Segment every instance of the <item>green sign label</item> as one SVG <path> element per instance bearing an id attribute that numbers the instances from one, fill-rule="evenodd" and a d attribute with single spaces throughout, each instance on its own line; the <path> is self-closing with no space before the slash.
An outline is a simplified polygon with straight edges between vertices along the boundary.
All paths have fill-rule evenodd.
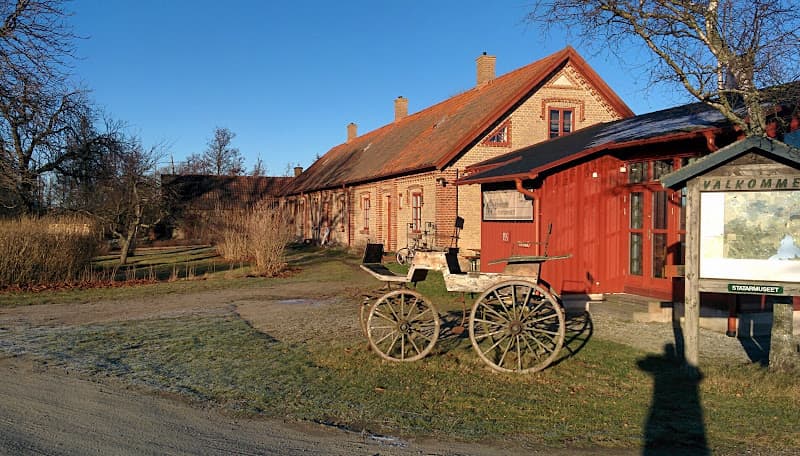
<path id="1" fill-rule="evenodd" d="M 744 284 L 728 284 L 728 292 L 741 293 L 766 294 L 783 294 L 783 286 L 766 285 Z"/>

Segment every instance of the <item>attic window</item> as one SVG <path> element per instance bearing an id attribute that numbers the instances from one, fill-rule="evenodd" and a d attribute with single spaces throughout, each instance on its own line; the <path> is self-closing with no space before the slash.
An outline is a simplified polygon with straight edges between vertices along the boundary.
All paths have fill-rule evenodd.
<path id="1" fill-rule="evenodd" d="M 549 108 L 549 138 L 553 138 L 566 135 L 572 132 L 573 128 L 573 109 L 555 108 Z"/>
<path id="2" fill-rule="evenodd" d="M 492 146 L 497 147 L 506 147 L 511 145 L 511 125 L 509 120 L 500 126 L 491 133 L 483 142 L 484 145 Z"/>

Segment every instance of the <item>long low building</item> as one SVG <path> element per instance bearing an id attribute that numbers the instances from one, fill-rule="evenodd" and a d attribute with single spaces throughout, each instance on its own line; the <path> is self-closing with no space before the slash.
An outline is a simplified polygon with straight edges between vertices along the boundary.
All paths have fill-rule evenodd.
<path id="1" fill-rule="evenodd" d="M 356 248 L 370 242 L 383 243 L 387 251 L 394 251 L 416 238 L 430 247 L 451 247 L 457 242 L 462 251 L 481 248 L 481 189 L 453 185 L 470 165 L 552 138 L 563 136 L 598 123 L 633 116 L 628 107 L 572 47 L 567 48 L 499 77 L 495 77 L 495 57 L 484 54 L 477 58 L 477 86 L 411 115 L 408 111 L 409 98 L 399 97 L 394 102 L 394 122 L 360 136 L 355 124 L 347 125 L 347 141 L 331 149 L 287 185 L 284 199 L 298 237 L 323 242 L 332 242 Z M 464 219 L 464 225 L 454 240 L 456 218 Z"/>

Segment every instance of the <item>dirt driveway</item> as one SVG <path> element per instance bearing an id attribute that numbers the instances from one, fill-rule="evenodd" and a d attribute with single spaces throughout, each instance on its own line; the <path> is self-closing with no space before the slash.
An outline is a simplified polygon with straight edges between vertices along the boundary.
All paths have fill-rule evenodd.
<path id="1" fill-rule="evenodd" d="M 298 285 L 281 286 L 279 282 L 260 288 L 174 294 L 152 299 L 111 300 L 70 305 L 48 304 L 0 309 L 0 426 L 0 454 L 115 454 L 126 455 L 159 454 L 392 455 L 410 454 L 441 455 L 560 454 L 552 448 L 514 448 L 434 441 L 409 441 L 387 436 L 365 435 L 314 424 L 262 419 L 235 419 L 203 404 L 188 403 L 182 398 L 138 389 L 111 379 L 86 378 L 63 367 L 44 367 L 25 353 L 15 353 L 9 337 L 28 328 L 59 327 L 118 321 L 225 313 L 236 313 L 256 327 L 278 336 L 281 331 L 305 332 L 311 337 L 342 331 L 359 331 L 352 301 L 334 298 L 358 294 L 360 283 L 310 282 L 302 286 L 303 300 L 298 299 Z M 600 316 L 595 321 L 596 334 L 643 343 L 657 352 L 671 336 L 671 328 L 605 322 Z M 585 454 L 627 455 L 639 452 L 598 449 Z M 353 319 L 332 318 L 343 311 L 352 312 Z M 636 337 L 621 335 L 621 327 L 638 332 Z M 576 450 L 563 450 L 561 454 L 576 454 Z M 710 334 L 717 342 L 725 340 Z"/>

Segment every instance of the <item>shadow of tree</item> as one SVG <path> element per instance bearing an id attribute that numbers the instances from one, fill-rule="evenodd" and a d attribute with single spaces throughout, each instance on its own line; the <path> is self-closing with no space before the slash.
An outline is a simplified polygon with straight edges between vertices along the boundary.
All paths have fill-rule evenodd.
<path id="1" fill-rule="evenodd" d="M 662 455 L 709 455 L 710 451 L 707 444 L 702 407 L 699 395 L 699 384 L 702 379 L 702 373 L 694 366 L 687 366 L 683 349 L 683 339 L 680 327 L 675 325 L 676 344 L 665 344 L 663 354 L 648 356 L 637 361 L 638 368 L 652 376 L 654 381 L 652 403 L 644 427 L 643 455 L 649 456 Z"/>

